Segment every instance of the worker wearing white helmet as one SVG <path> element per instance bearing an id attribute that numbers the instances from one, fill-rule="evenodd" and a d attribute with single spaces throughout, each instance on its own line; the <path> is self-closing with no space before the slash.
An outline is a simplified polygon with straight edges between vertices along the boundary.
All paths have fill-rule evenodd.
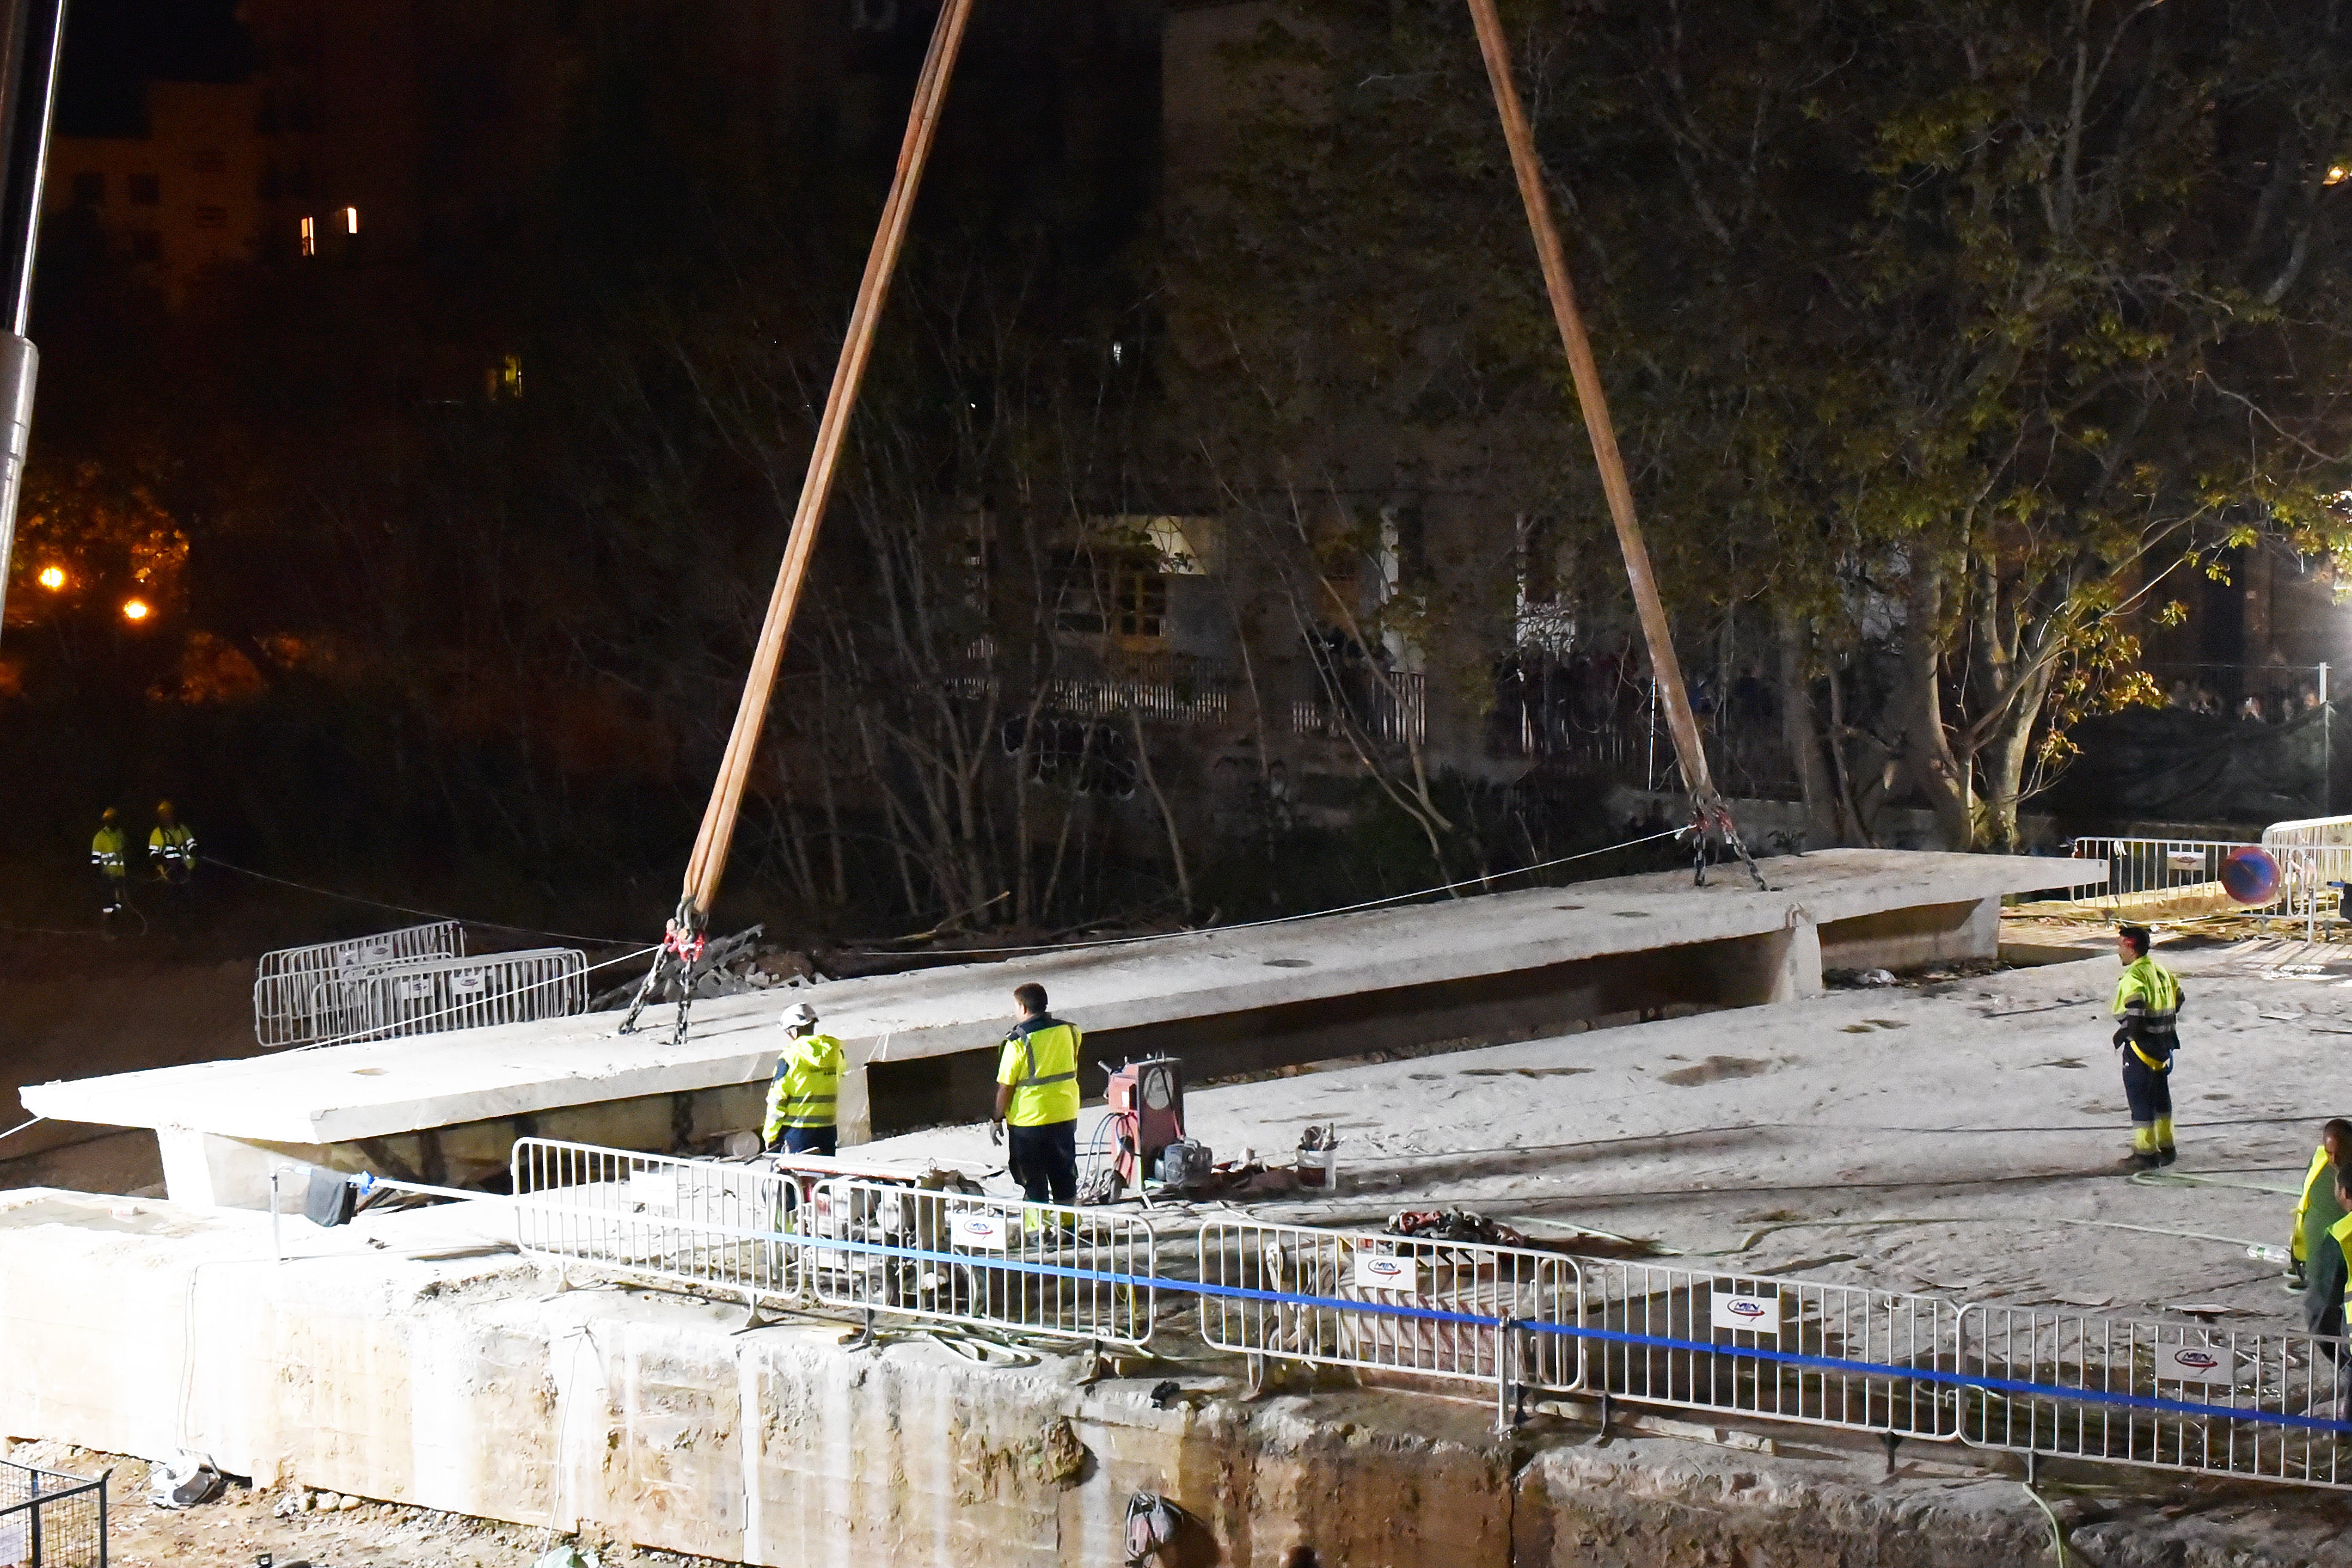
<path id="1" fill-rule="evenodd" d="M 788 1037 L 768 1091 L 762 1137 L 768 1151 L 834 1155 L 837 1149 L 836 1110 L 843 1054 L 839 1040 L 816 1030 L 818 1017 L 814 1008 L 803 1001 L 787 1008 L 778 1021 Z"/>

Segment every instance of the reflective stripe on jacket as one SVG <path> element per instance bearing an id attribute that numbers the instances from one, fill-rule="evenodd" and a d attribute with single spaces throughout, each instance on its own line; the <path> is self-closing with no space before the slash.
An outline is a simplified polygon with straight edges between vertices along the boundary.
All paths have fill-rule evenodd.
<path id="1" fill-rule="evenodd" d="M 91 845 L 91 861 L 110 876 L 121 876 L 124 874 L 125 862 L 124 858 L 125 840 L 121 831 L 111 827 L 101 827 L 93 837 Z"/>
<path id="2" fill-rule="evenodd" d="M 839 1040 L 828 1035 L 814 1034 L 793 1039 L 781 1057 L 768 1092 L 762 1142 L 773 1145 L 786 1129 L 824 1128 L 835 1125 L 839 1080 L 844 1060 Z"/>
<path id="3" fill-rule="evenodd" d="M 175 824 L 168 827 L 159 825 L 151 832 L 148 846 L 151 858 L 165 860 L 185 860 L 192 863 L 195 858 L 195 841 L 192 832 L 184 824 Z"/>
<path id="4" fill-rule="evenodd" d="M 2113 1011 L 2119 1022 L 2116 1043 L 2119 1047 L 2126 1045 L 2143 1064 L 2156 1072 L 2168 1070 L 2177 1043 L 2177 1017 L 2182 997 L 2177 978 L 2150 956 L 2143 955 L 2124 970 L 2117 985 Z"/>
<path id="5" fill-rule="evenodd" d="M 1077 1120 L 1081 1099 L 1076 1073 L 1082 1034 L 1076 1026 L 1043 1015 L 1024 1020 L 1003 1041 L 996 1082 L 1013 1087 L 1005 1120 L 1013 1126 L 1032 1127 Z"/>

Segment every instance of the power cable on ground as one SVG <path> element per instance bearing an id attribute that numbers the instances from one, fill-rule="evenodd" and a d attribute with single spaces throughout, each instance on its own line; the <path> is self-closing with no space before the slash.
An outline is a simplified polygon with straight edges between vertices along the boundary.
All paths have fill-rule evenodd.
<path id="1" fill-rule="evenodd" d="M 943 956 L 1003 955 L 1131 945 L 1190 937 L 1210 937 L 1372 909 L 1523 875 L 1680 835 L 1685 829 L 1675 828 L 1531 865 L 1351 904 L 1247 922 L 1090 941 L 933 950 Z M 859 948 L 846 950 L 862 956 L 908 956 L 898 951 Z"/>

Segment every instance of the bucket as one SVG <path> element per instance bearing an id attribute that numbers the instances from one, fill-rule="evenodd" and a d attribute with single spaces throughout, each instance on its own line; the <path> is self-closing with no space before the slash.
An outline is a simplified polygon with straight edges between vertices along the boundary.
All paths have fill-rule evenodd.
<path id="1" fill-rule="evenodd" d="M 1301 1188 L 1336 1190 L 1336 1150 L 1332 1148 L 1309 1149 L 1301 1147 L 1297 1152 L 1295 1171 L 1297 1182 Z"/>

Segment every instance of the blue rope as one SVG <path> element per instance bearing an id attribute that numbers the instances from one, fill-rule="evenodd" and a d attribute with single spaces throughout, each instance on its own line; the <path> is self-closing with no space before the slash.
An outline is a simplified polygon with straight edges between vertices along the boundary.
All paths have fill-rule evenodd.
<path id="1" fill-rule="evenodd" d="M 730 1227 L 691 1226 L 703 1234 L 730 1234 L 769 1242 L 1142 1289 L 1339 1310 L 1487 1329 L 1517 1329 L 1567 1338 L 1750 1360 L 1851 1374 L 1879 1375 L 2000 1393 L 2241 1421 L 2330 1433 L 2352 1433 L 2352 1422 L 2231 1405 L 2168 1399 L 2102 1389 L 2074 1388 L 1948 1371 L 1836 1358 L 1596 1328 L 1365 1300 L 1341 1299 L 985 1257 L 972 1252 L 945 1252 L 788 1232 L 730 1231 Z"/>

